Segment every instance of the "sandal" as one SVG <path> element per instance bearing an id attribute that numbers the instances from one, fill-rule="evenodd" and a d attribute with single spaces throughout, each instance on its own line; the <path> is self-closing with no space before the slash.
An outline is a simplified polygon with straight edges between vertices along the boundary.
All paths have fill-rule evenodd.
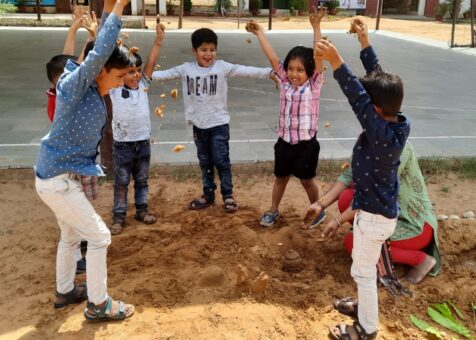
<path id="1" fill-rule="evenodd" d="M 56 299 L 54 303 L 54 308 L 62 308 L 70 304 L 79 303 L 87 299 L 87 288 L 85 283 L 77 285 L 75 284 L 73 288 L 70 292 L 63 294 L 57 292 L 55 293 Z"/>
<path id="2" fill-rule="evenodd" d="M 333 307 L 340 313 L 354 318 L 357 319 L 358 311 L 358 305 L 357 300 L 354 299 L 350 297 L 347 297 L 343 298 L 338 298 L 333 301 Z"/>
<path id="3" fill-rule="evenodd" d="M 333 339 L 354 340 L 367 340 L 376 339 L 377 335 L 377 331 L 370 334 L 366 333 L 362 326 L 356 321 L 351 325 L 341 324 L 337 325 L 333 328 L 329 327 L 330 334 Z"/>
<path id="4" fill-rule="evenodd" d="M 279 217 L 280 216 L 279 211 L 274 212 L 268 211 L 266 211 L 261 218 L 260 221 L 261 226 L 268 227 L 270 227 L 274 225 L 277 221 Z"/>
<path id="5" fill-rule="evenodd" d="M 224 199 L 224 208 L 225 212 L 230 213 L 234 212 L 238 210 L 238 206 L 236 200 L 231 196 Z"/>
<path id="6" fill-rule="evenodd" d="M 210 207 L 213 203 L 213 201 L 208 201 L 202 196 L 201 198 L 197 199 L 195 199 L 189 203 L 188 208 L 191 210 L 199 210 L 204 209 Z"/>
<path id="7" fill-rule="evenodd" d="M 151 224 L 155 223 L 157 219 L 156 218 L 154 215 L 145 210 L 143 211 L 137 211 L 135 215 L 135 219 L 146 224 Z"/>
<path id="8" fill-rule="evenodd" d="M 121 234 L 124 228 L 125 223 L 124 218 L 120 217 L 114 217 L 113 222 L 113 223 L 109 228 L 110 231 L 112 235 L 117 235 Z"/>
<path id="9" fill-rule="evenodd" d="M 123 301 L 113 301 L 111 297 L 108 297 L 104 304 L 104 306 L 97 308 L 97 306 L 90 302 L 87 303 L 87 307 L 84 311 L 84 315 L 87 320 L 92 321 L 102 321 L 123 320 L 133 315 L 135 309 L 134 305 L 126 304 Z M 111 316 L 112 307 L 114 302 L 115 302 L 119 305 L 115 308 L 117 309 L 115 314 Z"/>

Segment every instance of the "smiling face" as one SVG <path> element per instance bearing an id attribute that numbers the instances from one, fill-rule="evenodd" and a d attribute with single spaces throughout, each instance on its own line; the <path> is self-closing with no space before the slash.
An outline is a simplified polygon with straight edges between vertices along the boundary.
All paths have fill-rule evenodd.
<path id="1" fill-rule="evenodd" d="M 308 79 L 308 76 L 306 72 L 305 67 L 301 59 L 297 58 L 293 59 L 291 59 L 288 64 L 287 72 L 287 76 L 289 80 L 293 86 L 300 86 L 304 84 Z"/>
<path id="2" fill-rule="evenodd" d="M 130 67 L 127 73 L 124 77 L 124 85 L 130 89 L 137 89 L 139 86 L 139 81 L 141 77 L 141 71 L 142 73 L 141 67 Z"/>
<path id="3" fill-rule="evenodd" d="M 99 93 L 102 97 L 107 94 L 111 88 L 115 88 L 124 85 L 124 79 L 125 75 L 129 72 L 129 68 L 120 69 L 112 68 L 108 71 L 103 67 L 100 73 L 96 78 L 96 80 L 98 87 Z"/>
<path id="4" fill-rule="evenodd" d="M 195 56 L 198 64 L 202 67 L 208 67 L 213 64 L 215 60 L 217 51 L 216 45 L 213 43 L 203 43 L 196 49 L 192 49 L 193 53 Z"/>

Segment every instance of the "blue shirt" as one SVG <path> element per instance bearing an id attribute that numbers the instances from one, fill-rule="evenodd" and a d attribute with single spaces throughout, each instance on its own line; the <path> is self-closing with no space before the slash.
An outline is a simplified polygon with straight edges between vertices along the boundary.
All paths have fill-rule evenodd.
<path id="1" fill-rule="evenodd" d="M 115 47 L 121 25 L 120 18 L 114 14 L 110 14 L 108 19 L 100 30 L 94 47 L 88 54 L 84 61 L 79 65 L 69 60 L 66 65 L 65 71 L 58 81 L 57 86 L 56 111 L 51 131 L 42 139 L 36 166 L 36 173 L 39 178 L 46 179 L 54 177 L 67 172 L 88 176 L 104 175 L 101 167 L 96 164 L 97 150 L 102 137 L 102 132 L 106 122 L 107 116 L 105 105 L 103 99 L 99 94 L 96 79 Z"/>
<path id="2" fill-rule="evenodd" d="M 353 181 L 355 186 L 355 193 L 352 208 L 363 210 L 370 213 L 382 215 L 388 218 L 396 218 L 399 212 L 399 208 L 397 199 L 399 187 L 397 173 L 400 162 L 400 157 L 410 131 L 410 126 L 406 117 L 401 114 L 397 115 L 398 122 L 385 121 L 375 110 L 370 97 L 356 76 L 355 77 L 345 63 L 334 72 L 334 76 L 351 104 L 353 110 L 363 129 L 353 149 L 352 164 Z M 378 60 L 374 49 L 370 46 L 361 51 L 360 57 L 368 74 L 379 67 Z"/>

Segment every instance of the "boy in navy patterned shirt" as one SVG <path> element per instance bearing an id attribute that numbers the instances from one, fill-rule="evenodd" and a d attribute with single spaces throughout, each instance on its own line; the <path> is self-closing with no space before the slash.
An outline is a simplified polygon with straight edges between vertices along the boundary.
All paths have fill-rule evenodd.
<path id="1" fill-rule="evenodd" d="M 327 40 L 320 40 L 315 48 L 316 56 L 330 63 L 334 71 L 334 75 L 350 104 L 363 129 L 354 147 L 352 161 L 353 181 L 355 185 L 355 194 L 352 208 L 357 211 L 353 227 L 354 238 L 351 274 L 357 284 L 358 294 L 358 320 L 352 326 L 343 324 L 329 330 L 334 339 L 373 339 L 377 336 L 378 314 L 378 304 L 376 280 L 376 267 L 380 254 L 382 244 L 394 231 L 399 210 L 397 198 L 399 186 L 397 175 L 400 156 L 410 131 L 409 123 L 400 111 L 403 95 L 403 85 L 401 79 L 396 75 L 382 71 L 375 53 L 369 42 L 366 24 L 358 18 L 352 22 L 351 31 L 357 33 L 362 49 L 360 56 L 367 73 L 365 77 L 359 79 L 353 75 L 335 47 Z M 326 228 L 323 232 L 323 238 L 335 235 L 336 228 Z"/>

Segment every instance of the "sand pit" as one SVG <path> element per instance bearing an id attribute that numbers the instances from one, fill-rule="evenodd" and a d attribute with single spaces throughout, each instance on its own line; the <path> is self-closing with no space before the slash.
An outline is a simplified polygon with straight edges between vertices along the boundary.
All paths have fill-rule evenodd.
<path id="1" fill-rule="evenodd" d="M 306 205 L 306 195 L 296 180 L 291 181 L 282 203 L 279 227 L 264 230 L 259 225 L 259 216 L 268 207 L 273 177 L 267 174 L 235 174 L 236 197 L 241 207 L 233 216 L 224 212 L 221 202 L 203 211 L 188 211 L 185 205 L 200 192 L 199 178 L 177 182 L 170 176 L 161 175 L 150 181 L 150 205 L 159 218 L 156 224 L 147 226 L 133 220 L 133 209 L 129 211 L 126 230 L 114 238 L 108 252 L 109 292 L 113 297 L 135 304 L 137 308 L 134 317 L 122 323 L 94 324 L 86 322 L 82 314 L 84 303 L 55 311 L 52 305 L 55 287 L 55 255 L 59 232 L 54 216 L 36 195 L 31 171 L 21 170 L 0 171 L 2 209 L 0 213 L 0 246 L 2 257 L 0 284 L 3 290 L 0 300 L 0 338 L 13 339 L 87 339 L 91 338 L 146 339 L 327 339 L 327 326 L 349 319 L 332 310 L 332 297 L 355 295 L 355 287 L 349 273 L 351 261 L 342 245 L 342 236 L 350 227 L 342 228 L 336 238 L 328 242 L 319 242 L 321 229 L 305 231 L 300 228 L 300 219 Z M 432 303 L 449 300 L 457 304 L 471 319 L 470 302 L 476 302 L 476 219 L 442 220 L 439 233 L 443 257 L 443 271 L 437 278 L 426 278 L 420 286 L 412 287 L 415 297 L 396 300 L 383 290 L 378 290 L 381 307 L 380 339 L 423 339 L 425 335 L 414 328 L 408 319 L 410 313 L 426 320 L 426 307 Z M 431 180 L 429 188 L 438 214 L 462 214 L 468 210 L 475 210 L 476 195 L 475 182 L 450 176 Z M 101 185 L 100 198 L 94 205 L 107 222 L 111 223 L 112 185 L 108 183 Z M 283 270 L 283 259 L 297 266 L 288 271 Z M 473 322 L 466 322 L 473 334 L 476 330 Z M 86 280 L 83 274 L 77 277 L 78 283 Z M 329 209 L 327 220 L 336 210 Z M 324 182 L 323 187 L 328 188 L 331 182 Z"/>

